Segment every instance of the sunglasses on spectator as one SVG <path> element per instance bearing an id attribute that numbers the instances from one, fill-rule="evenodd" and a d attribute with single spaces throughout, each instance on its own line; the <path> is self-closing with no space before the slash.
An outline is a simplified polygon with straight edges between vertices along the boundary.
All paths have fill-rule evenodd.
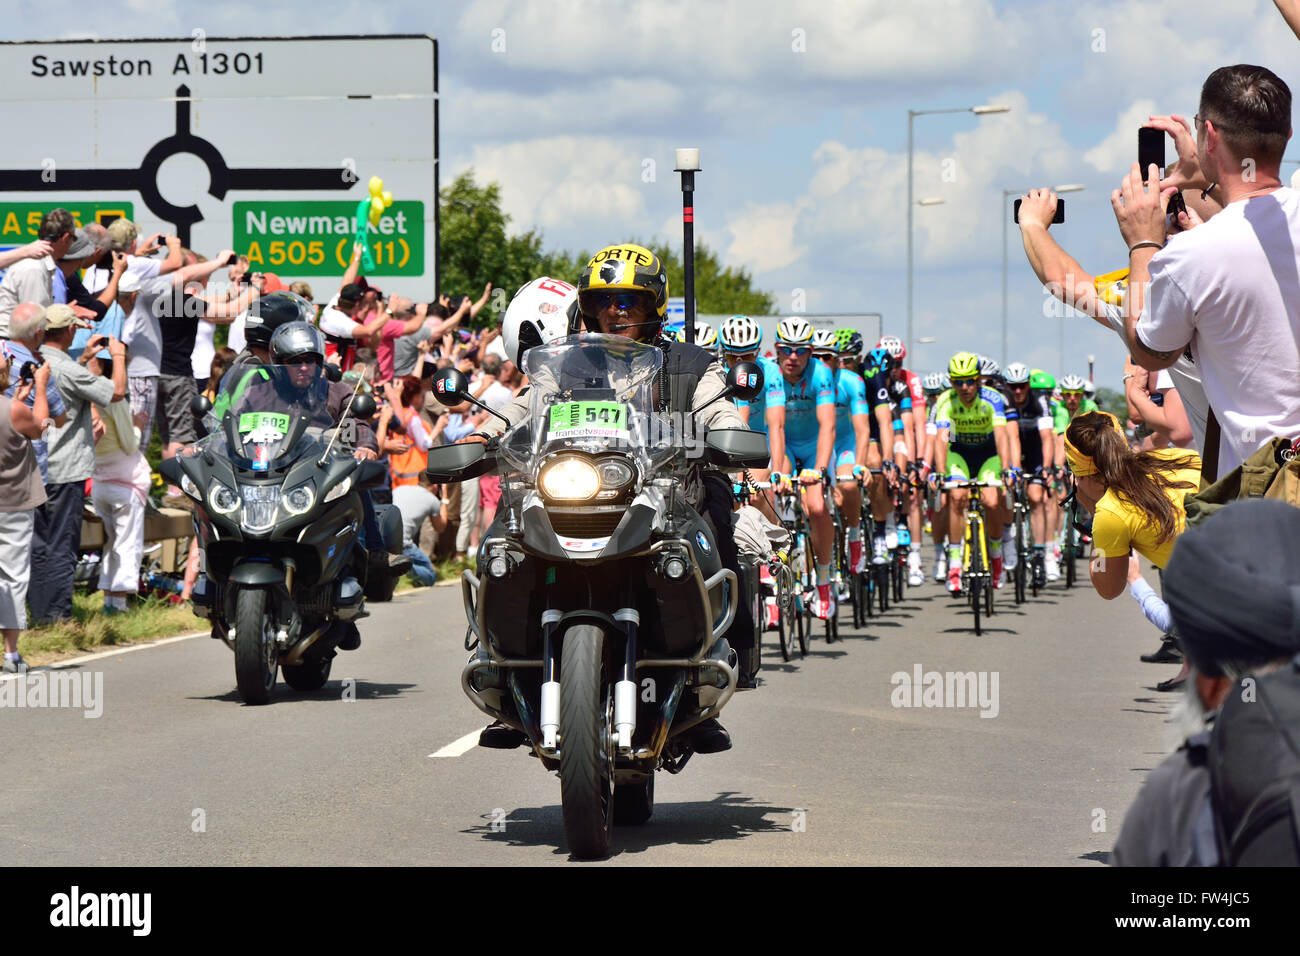
<path id="1" fill-rule="evenodd" d="M 596 311 L 602 311 L 609 308 L 611 304 L 620 311 L 630 311 L 636 308 L 644 306 L 644 297 L 642 293 L 634 292 L 620 292 L 616 293 L 602 292 L 588 293 L 588 300 L 595 307 Z"/>
<path id="2" fill-rule="evenodd" d="M 978 385 L 979 381 L 978 377 L 974 377 L 970 378 L 952 378 L 951 380 L 953 387 L 973 387 Z"/>
<path id="3" fill-rule="evenodd" d="M 777 353 L 784 357 L 803 357 L 811 353 L 811 349 L 807 347 L 777 346 Z"/>

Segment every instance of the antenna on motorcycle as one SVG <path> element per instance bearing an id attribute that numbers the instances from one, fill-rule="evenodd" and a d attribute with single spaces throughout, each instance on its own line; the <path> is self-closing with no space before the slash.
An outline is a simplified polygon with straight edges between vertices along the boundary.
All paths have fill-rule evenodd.
<path id="1" fill-rule="evenodd" d="M 453 365 L 438 371 L 431 379 L 431 385 L 435 399 L 445 406 L 452 406 L 467 402 L 493 415 L 505 423 L 508 428 L 512 427 L 512 423 L 494 410 L 483 404 L 470 395 L 468 389 L 468 381 L 463 373 Z"/>
<path id="2" fill-rule="evenodd" d="M 340 427 L 343 420 L 347 419 L 351 412 L 354 403 L 360 391 L 363 380 L 362 376 L 358 375 L 356 384 L 340 419 Z M 319 467 L 323 467 L 327 461 L 333 445 L 337 439 L 340 429 L 336 427 L 324 452 L 317 464 Z"/>
<path id="3" fill-rule="evenodd" d="M 694 209 L 693 205 L 694 175 L 699 169 L 699 148 L 677 148 L 675 152 L 676 170 L 681 174 L 681 188 L 683 199 L 683 258 L 685 309 L 685 342 L 695 342 L 695 335 L 694 255 L 693 232 Z"/>

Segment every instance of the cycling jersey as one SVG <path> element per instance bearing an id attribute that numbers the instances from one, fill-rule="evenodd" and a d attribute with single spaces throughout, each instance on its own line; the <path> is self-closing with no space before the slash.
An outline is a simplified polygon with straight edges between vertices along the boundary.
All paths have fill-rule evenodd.
<path id="1" fill-rule="evenodd" d="M 737 408 L 748 408 L 748 429 L 767 433 L 765 413 L 769 403 L 767 398 L 772 395 L 775 400 L 771 402 L 773 407 L 783 406 L 785 391 L 781 384 L 782 376 L 777 363 L 770 358 L 760 357 L 757 360 L 764 377 L 764 385 L 758 396 L 753 401 L 736 400 L 735 404 Z"/>
<path id="2" fill-rule="evenodd" d="M 937 434 L 940 426 L 938 416 L 939 408 L 949 402 L 960 402 L 955 390 L 951 388 L 941 393 L 935 400 L 930 407 L 927 418 L 926 433 L 930 435 Z M 1001 404 L 1003 420 L 1000 424 L 1019 420 L 1019 415 L 1014 406 L 1003 401 L 1000 392 L 982 385 L 979 394 L 981 399 L 987 401 L 991 404 Z M 950 441 L 957 441 L 950 434 Z"/>
<path id="3" fill-rule="evenodd" d="M 1015 409 L 1018 414 L 1021 450 L 1021 467 L 1030 473 L 1043 465 L 1041 430 L 1054 431 L 1054 418 L 1049 399 L 1045 395 L 1032 393 L 1027 396 L 1024 405 Z"/>
<path id="4" fill-rule="evenodd" d="M 1096 402 L 1090 399 L 1084 398 L 1081 402 L 1079 410 L 1072 416 L 1063 402 L 1052 402 L 1052 408 L 1056 434 L 1063 434 L 1070 421 L 1078 415 L 1100 410 Z"/>
<path id="5" fill-rule="evenodd" d="M 994 438 L 996 427 L 1007 424 L 1007 416 L 1000 395 L 992 389 L 981 388 L 978 396 L 970 406 L 966 406 L 952 389 L 945 393 L 940 400 L 935 419 L 936 430 L 949 429 L 949 444 L 979 446 Z"/>
<path id="6" fill-rule="evenodd" d="M 775 379 L 781 389 L 768 389 L 767 406 L 785 406 L 785 436 L 788 445 L 802 445 L 811 444 L 815 447 L 819 432 L 816 409 L 824 404 L 834 406 L 836 392 L 829 368 L 821 362 L 810 359 L 802 375 L 792 384 L 778 371 Z"/>

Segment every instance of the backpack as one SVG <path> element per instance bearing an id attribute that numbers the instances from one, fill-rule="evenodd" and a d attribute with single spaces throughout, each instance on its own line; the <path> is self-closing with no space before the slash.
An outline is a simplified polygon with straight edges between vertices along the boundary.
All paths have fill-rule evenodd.
<path id="1" fill-rule="evenodd" d="M 1198 525 L 1234 500 L 1249 498 L 1267 498 L 1281 500 L 1295 507 L 1300 507 L 1300 457 L 1294 455 L 1291 440 L 1284 438 L 1273 438 L 1255 452 L 1242 464 L 1222 478 L 1195 493 L 1190 493 L 1183 499 L 1188 527 Z"/>
<path id="2" fill-rule="evenodd" d="M 1230 866 L 1300 866 L 1300 654 L 1286 666 L 1269 674 L 1250 678 L 1254 681 L 1253 694 L 1248 694 L 1240 682 L 1228 696 L 1215 723 L 1208 750 L 1214 827 L 1221 863 Z"/>

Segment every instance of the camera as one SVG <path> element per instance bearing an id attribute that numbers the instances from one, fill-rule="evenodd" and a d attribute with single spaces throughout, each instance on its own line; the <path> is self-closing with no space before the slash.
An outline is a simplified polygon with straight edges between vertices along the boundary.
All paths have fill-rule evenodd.
<path id="1" fill-rule="evenodd" d="M 42 363 L 38 363 L 31 361 L 27 361 L 21 366 L 19 376 L 19 382 L 33 382 L 35 377 L 35 373 Z"/>

